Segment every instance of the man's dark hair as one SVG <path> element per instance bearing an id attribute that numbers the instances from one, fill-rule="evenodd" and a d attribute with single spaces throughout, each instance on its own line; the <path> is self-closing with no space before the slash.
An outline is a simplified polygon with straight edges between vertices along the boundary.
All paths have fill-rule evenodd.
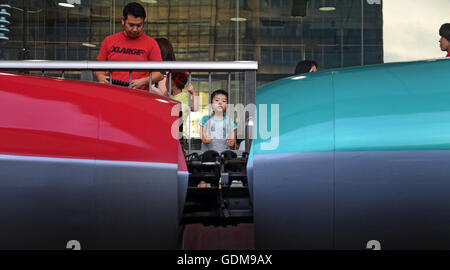
<path id="1" fill-rule="evenodd" d="M 443 24 L 440 28 L 439 32 L 440 36 L 444 37 L 445 38 L 449 41 L 450 41 L 450 23 L 447 23 Z"/>
<path id="2" fill-rule="evenodd" d="M 131 2 L 126 5 L 123 10 L 123 14 L 124 20 L 127 20 L 128 15 L 132 15 L 137 18 L 141 18 L 145 19 L 146 17 L 146 13 L 144 7 L 140 4 L 136 2 Z"/>
<path id="3" fill-rule="evenodd" d="M 227 102 L 228 100 L 228 94 L 225 90 L 219 89 L 217 90 L 215 90 L 211 95 L 211 103 L 215 96 L 221 94 L 226 96 L 227 98 Z"/>
<path id="4" fill-rule="evenodd" d="M 308 60 L 303 60 L 305 61 L 300 61 L 296 66 L 294 74 L 296 75 L 299 74 L 308 73 L 313 66 L 316 66 L 316 68 L 320 67 L 318 66 L 317 62 Z"/>

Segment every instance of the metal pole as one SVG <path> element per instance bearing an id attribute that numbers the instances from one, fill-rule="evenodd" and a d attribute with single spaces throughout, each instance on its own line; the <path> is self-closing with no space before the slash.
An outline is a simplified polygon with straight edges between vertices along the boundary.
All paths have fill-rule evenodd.
<path id="1" fill-rule="evenodd" d="M 187 125 L 188 123 L 188 154 L 190 154 L 191 150 L 191 139 L 190 135 L 191 129 L 191 95 L 189 92 L 189 111 Z M 192 76 L 191 72 L 189 72 L 188 79 L 188 88 L 192 81 Z M 195 100 L 194 101 L 194 103 L 193 105 L 195 110 Z M 195 96 L 194 95 L 194 100 L 195 98 Z"/>
<path id="2" fill-rule="evenodd" d="M 129 88 L 132 88 L 132 71 L 129 71 Z"/>
<path id="3" fill-rule="evenodd" d="M 23 12 L 22 17 L 22 40 L 22 48 L 23 52 L 22 57 L 23 55 L 22 60 L 25 60 L 26 58 L 27 39 L 27 23 L 26 16 L 28 12 L 26 11 L 28 10 L 26 5 L 25 4 L 25 0 L 23 0 L 22 3 Z"/>
<path id="4" fill-rule="evenodd" d="M 341 32 L 340 45 L 341 56 L 340 54 L 340 66 L 343 67 L 344 67 L 344 44 L 343 46 L 344 40 L 344 36 L 343 38 L 344 32 L 343 23 L 341 23 L 341 30 L 340 28 Z"/>
<path id="5" fill-rule="evenodd" d="M 364 4 L 365 0 L 361 0 L 361 65 L 364 65 Z"/>
<path id="6" fill-rule="evenodd" d="M 172 97 L 172 72 L 169 72 L 169 97 Z"/>
<path id="7" fill-rule="evenodd" d="M 239 0 L 236 0 L 236 31 L 235 36 L 236 34 L 235 41 L 236 39 L 235 50 L 235 60 L 238 61 L 239 57 L 239 31 L 240 33 L 239 26 Z M 238 92 L 240 89 L 240 83 L 238 77 L 238 73 L 235 73 L 235 81 L 237 82 L 238 88 Z M 238 100 L 236 97 L 236 102 L 237 104 Z M 231 97 L 230 95 L 230 99 L 231 101 Z"/>
<path id="8" fill-rule="evenodd" d="M 232 103 L 232 99 L 231 86 L 231 74 L 229 71 L 228 75 L 227 86 L 227 91 L 229 96 L 228 105 Z M 235 143 L 234 149 L 236 150 L 236 145 Z M 233 120 L 232 118 L 231 120 Z"/>
<path id="9" fill-rule="evenodd" d="M 238 61 L 239 57 L 239 0 L 236 0 L 236 46 L 236 53 L 235 60 Z"/>
<path id="10" fill-rule="evenodd" d="M 211 109 L 212 103 L 210 99 L 212 90 L 212 76 L 210 71 L 208 74 L 209 79 L 208 84 L 209 94 L 208 99 L 210 100 L 209 103 L 209 107 L 208 105 L 209 111 L 209 117 L 211 114 Z"/>
<path id="11" fill-rule="evenodd" d="M 152 73 L 150 70 L 149 77 L 149 91 L 151 94 L 152 88 Z"/>
<path id="12" fill-rule="evenodd" d="M 67 9 L 66 9 L 65 26 L 65 34 L 66 38 L 65 51 L 65 60 L 69 59 L 68 58 L 68 52 L 69 42 L 68 25 L 69 10 Z"/>
<path id="13" fill-rule="evenodd" d="M 246 108 L 248 104 L 256 105 L 256 71 L 246 71 L 244 76 L 244 90 L 245 88 L 244 95 L 245 102 Z M 248 131 L 245 135 L 245 152 L 249 153 L 250 147 L 251 142 L 249 137 L 254 135 L 254 125 L 248 125 L 254 121 L 255 121 L 255 112 L 253 106 L 249 106 L 248 116 L 246 120 L 246 130 Z"/>
<path id="14" fill-rule="evenodd" d="M 229 71 L 228 76 L 227 88 L 229 96 L 229 102 L 227 103 L 231 104 L 232 103 L 231 100 L 232 96 L 231 93 L 232 95 L 231 90 L 231 74 Z"/>

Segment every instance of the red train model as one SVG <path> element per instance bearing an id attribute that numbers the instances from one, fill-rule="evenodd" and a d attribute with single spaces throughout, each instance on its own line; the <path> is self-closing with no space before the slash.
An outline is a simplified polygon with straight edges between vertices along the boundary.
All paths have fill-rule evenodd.
<path id="1" fill-rule="evenodd" d="M 171 135 L 172 126 L 176 126 L 177 116 L 171 116 L 172 109 L 178 102 L 160 96 L 121 87 L 52 78 L 46 78 L 4 73 L 0 74 L 0 249 L 66 249 L 67 243 L 78 243 L 82 249 L 175 249 L 179 247 L 178 237 L 188 178 L 187 169 L 179 141 Z"/>

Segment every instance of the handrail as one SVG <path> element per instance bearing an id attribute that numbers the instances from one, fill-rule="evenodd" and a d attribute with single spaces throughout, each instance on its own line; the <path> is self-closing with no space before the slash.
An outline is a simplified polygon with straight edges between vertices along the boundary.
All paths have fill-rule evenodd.
<path id="1" fill-rule="evenodd" d="M 201 61 L 197 62 L 181 61 L 69 61 L 47 60 L 29 60 L 15 61 L 7 60 L 5 61 L 0 61 L 0 70 L 85 70 L 156 70 L 179 71 L 183 70 L 196 71 L 218 72 L 222 71 L 226 72 L 241 71 L 258 71 L 258 62 L 254 61 L 231 61 L 213 62 Z"/>

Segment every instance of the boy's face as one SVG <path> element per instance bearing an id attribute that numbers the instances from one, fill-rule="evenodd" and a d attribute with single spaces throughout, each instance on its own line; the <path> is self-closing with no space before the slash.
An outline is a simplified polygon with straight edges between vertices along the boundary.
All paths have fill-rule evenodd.
<path id="1" fill-rule="evenodd" d="M 450 48 L 450 43 L 445 37 L 441 37 L 439 41 L 440 43 L 440 47 L 442 51 L 448 51 Z"/>
<path id="2" fill-rule="evenodd" d="M 216 94 L 212 100 L 212 107 L 215 113 L 216 112 L 224 112 L 226 111 L 227 103 L 227 98 L 225 95 L 221 94 Z"/>

